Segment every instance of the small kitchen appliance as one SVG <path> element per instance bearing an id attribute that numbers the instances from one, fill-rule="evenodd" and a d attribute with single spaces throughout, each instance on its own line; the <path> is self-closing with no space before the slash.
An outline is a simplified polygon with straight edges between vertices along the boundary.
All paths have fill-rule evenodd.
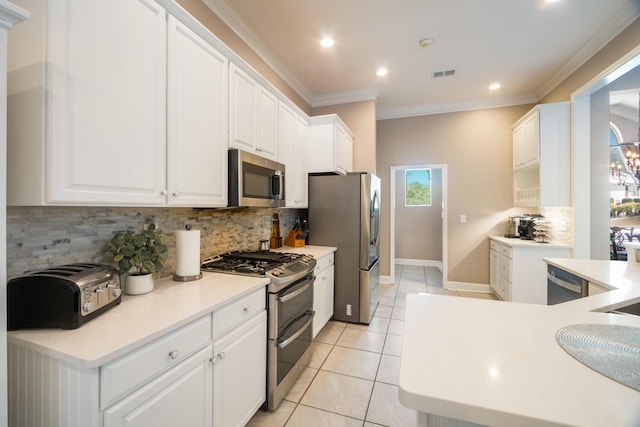
<path id="1" fill-rule="evenodd" d="M 520 218 L 518 228 L 518 234 L 520 239 L 525 240 L 534 240 L 535 236 L 534 230 L 535 222 L 536 218 L 543 218 L 543 216 L 539 214 L 526 214 Z"/>
<path id="2" fill-rule="evenodd" d="M 316 261 L 313 256 L 269 251 L 236 251 L 204 259 L 201 265 L 203 271 L 244 275 L 269 278 L 267 313 L 267 398 L 265 406 L 269 410 L 274 410 L 289 391 L 311 358 L 310 346 L 312 341 L 313 299 L 314 270 Z"/>
<path id="3" fill-rule="evenodd" d="M 74 329 L 115 306 L 121 302 L 121 293 L 120 276 L 116 270 L 106 265 L 87 263 L 77 263 L 33 271 L 10 280 L 7 284 L 7 330 L 14 330 L 25 328 L 51 328 Z"/>

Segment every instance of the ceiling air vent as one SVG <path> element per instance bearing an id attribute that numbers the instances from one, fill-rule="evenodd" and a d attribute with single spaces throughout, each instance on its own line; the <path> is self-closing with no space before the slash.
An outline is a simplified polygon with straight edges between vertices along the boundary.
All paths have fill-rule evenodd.
<path id="1" fill-rule="evenodd" d="M 451 70 L 445 70 L 441 71 L 433 72 L 432 77 L 435 78 L 450 77 L 454 76 L 456 71 L 453 69 L 449 69 Z"/>

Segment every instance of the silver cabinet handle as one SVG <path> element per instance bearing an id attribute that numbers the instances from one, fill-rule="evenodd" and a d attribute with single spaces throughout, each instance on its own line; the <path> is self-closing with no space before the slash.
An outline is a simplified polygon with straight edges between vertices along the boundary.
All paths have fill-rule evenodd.
<path id="1" fill-rule="evenodd" d="M 177 191 L 176 191 L 171 194 L 175 197 L 179 197 L 180 193 Z"/>
<path id="2" fill-rule="evenodd" d="M 224 359 L 225 357 L 225 352 L 221 352 L 216 355 L 216 359 Z"/>
<path id="3" fill-rule="evenodd" d="M 246 314 L 249 314 L 251 312 L 251 308 L 252 307 L 248 306 L 243 308 L 243 312 Z"/>
<path id="4" fill-rule="evenodd" d="M 161 193 L 162 196 L 166 196 L 168 195 L 168 191 L 166 190 L 162 190 Z"/>
<path id="5" fill-rule="evenodd" d="M 169 354 L 168 354 L 170 358 L 175 360 L 176 359 L 178 358 L 179 353 L 177 350 L 174 350 L 170 351 Z"/>

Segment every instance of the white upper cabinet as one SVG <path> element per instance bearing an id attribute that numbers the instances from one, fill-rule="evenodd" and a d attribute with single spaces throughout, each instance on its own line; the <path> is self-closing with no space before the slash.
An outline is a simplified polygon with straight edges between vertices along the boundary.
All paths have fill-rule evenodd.
<path id="1" fill-rule="evenodd" d="M 353 134 L 340 118 L 335 114 L 310 117 L 309 121 L 310 129 L 310 139 L 308 151 L 309 173 L 332 173 L 345 174 L 352 171 L 353 167 Z"/>
<path id="2" fill-rule="evenodd" d="M 166 200 L 162 193 L 166 184 L 166 11 L 152 0 L 74 1 L 67 0 L 32 2 L 17 1 L 28 7 L 36 18 L 16 28 L 10 41 L 10 81 L 9 104 L 10 116 L 8 162 L 8 204 L 30 205 L 51 204 L 160 204 Z"/>
<path id="3" fill-rule="evenodd" d="M 308 172 L 306 151 L 308 142 L 308 122 L 306 118 L 296 113 L 284 103 L 280 103 L 279 110 L 279 118 L 280 122 L 279 131 L 280 152 L 281 154 L 280 161 L 286 165 L 286 175 L 285 179 L 286 187 L 285 191 L 286 201 L 286 206 L 294 208 L 308 208 Z"/>
<path id="4" fill-rule="evenodd" d="M 570 205 L 570 102 L 542 104 L 536 106 L 521 118 L 513 127 L 514 191 L 514 205 L 526 207 L 566 207 Z"/>
<path id="5" fill-rule="evenodd" d="M 258 154 L 273 160 L 278 160 L 278 99 L 252 78 L 234 64 L 230 64 L 229 69 L 230 76 L 229 101 L 229 146 Z"/>
<path id="6" fill-rule="evenodd" d="M 175 18 L 170 15 L 168 38 L 168 157 L 167 167 L 168 173 L 168 204 L 174 205 L 200 207 L 227 205 L 227 110 L 228 60 L 213 47 Z"/>

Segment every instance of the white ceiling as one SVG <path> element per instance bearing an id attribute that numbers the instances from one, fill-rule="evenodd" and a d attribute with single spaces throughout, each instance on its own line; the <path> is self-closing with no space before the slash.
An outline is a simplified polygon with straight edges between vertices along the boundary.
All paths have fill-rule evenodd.
<path id="1" fill-rule="evenodd" d="M 539 0 L 202 0 L 221 18 L 312 106 L 319 106 L 377 98 L 377 115 L 379 119 L 536 102 L 640 15 L 640 0 L 561 0 L 549 5 Z M 321 48 L 318 41 L 326 35 L 334 36 L 336 43 L 332 49 Z M 433 79 L 432 72 L 455 69 L 455 76 Z M 419 47 L 418 41 L 426 37 L 434 38 L 434 43 L 428 48 Z M 389 74 L 382 78 L 375 76 L 378 66 L 388 66 Z M 488 84 L 498 81 L 503 87 L 497 92 L 489 91 Z"/>

